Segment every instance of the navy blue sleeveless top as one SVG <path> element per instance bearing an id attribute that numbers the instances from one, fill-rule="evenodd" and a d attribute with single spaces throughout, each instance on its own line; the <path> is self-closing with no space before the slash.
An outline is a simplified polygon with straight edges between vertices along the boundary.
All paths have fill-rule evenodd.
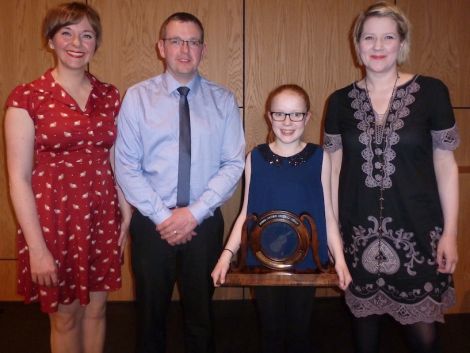
<path id="1" fill-rule="evenodd" d="M 308 143 L 302 151 L 290 157 L 283 157 L 273 153 L 267 144 L 259 145 L 252 150 L 251 157 L 251 175 L 247 209 L 247 213 L 260 215 L 273 210 L 282 210 L 289 211 L 299 216 L 304 213 L 309 214 L 315 221 L 318 233 L 320 262 L 328 263 L 328 252 L 326 230 L 323 192 L 321 180 L 321 175 L 323 156 L 323 151 L 320 146 Z M 295 265 L 295 269 L 301 270 L 306 269 L 316 269 L 310 249 L 306 257 L 299 263 Z M 253 254 L 249 251 L 247 261 L 249 266 L 256 262 Z"/>

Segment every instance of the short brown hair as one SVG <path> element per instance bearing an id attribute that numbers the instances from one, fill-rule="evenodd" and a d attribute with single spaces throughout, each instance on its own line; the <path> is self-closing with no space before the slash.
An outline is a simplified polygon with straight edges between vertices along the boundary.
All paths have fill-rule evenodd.
<path id="1" fill-rule="evenodd" d="M 69 3 L 64 3 L 53 8 L 48 11 L 43 21 L 42 30 L 42 34 L 45 47 L 47 47 L 48 43 L 60 29 L 71 24 L 76 24 L 86 17 L 94 31 L 96 36 L 96 48 L 98 48 L 101 42 L 102 36 L 102 28 L 99 14 L 90 6 L 84 3 L 78 2 L 71 2 Z"/>
<path id="2" fill-rule="evenodd" d="M 195 16 L 189 13 L 183 12 L 178 12 L 171 15 L 162 23 L 159 34 L 159 39 L 161 40 L 166 39 L 166 29 L 168 25 L 171 21 L 188 22 L 192 22 L 198 26 L 201 32 L 201 37 L 200 39 L 203 44 L 204 42 L 204 29 L 202 24 L 200 20 Z"/>
<path id="3" fill-rule="evenodd" d="M 269 131 L 267 137 L 267 143 L 271 143 L 275 140 L 275 136 L 272 127 L 269 117 L 270 112 L 272 103 L 275 97 L 284 92 L 288 91 L 292 92 L 296 94 L 303 99 L 308 113 L 310 110 L 310 99 L 308 94 L 305 89 L 300 86 L 296 84 L 284 84 L 277 87 L 270 92 L 267 99 L 265 107 L 265 118 L 267 122 Z"/>
<path id="4" fill-rule="evenodd" d="M 410 39 L 411 25 L 408 19 L 402 11 L 396 6 L 385 1 L 381 1 L 370 6 L 364 11 L 359 14 L 355 21 L 352 33 L 352 38 L 359 63 L 362 63 L 359 53 L 359 44 L 363 29 L 364 24 L 367 19 L 371 17 L 388 17 L 395 21 L 402 46 L 398 55 L 397 62 L 400 65 L 404 63 L 408 58 L 410 50 L 411 41 Z"/>

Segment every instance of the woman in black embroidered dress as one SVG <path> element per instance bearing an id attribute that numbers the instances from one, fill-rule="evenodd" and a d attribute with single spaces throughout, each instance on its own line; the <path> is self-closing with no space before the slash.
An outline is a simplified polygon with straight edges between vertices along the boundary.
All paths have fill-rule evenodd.
<path id="1" fill-rule="evenodd" d="M 398 8 L 384 1 L 371 6 L 357 18 L 353 32 L 353 40 L 359 62 L 364 66 L 365 75 L 363 79 L 333 93 L 328 104 L 325 126 L 325 149 L 332 159 L 332 184 L 333 202 L 339 218 L 344 244 L 345 255 L 353 280 L 346 293 L 346 301 L 354 316 L 354 326 L 357 352 L 378 352 L 379 340 L 379 322 L 382 315 L 388 314 L 404 326 L 408 342 L 413 352 L 438 352 L 435 322 L 443 322 L 443 311 L 455 302 L 452 277 L 457 261 L 458 170 L 453 153 L 458 144 L 458 135 L 447 88 L 442 82 L 434 78 L 400 72 L 398 66 L 405 61 L 409 52 L 409 22 Z"/>

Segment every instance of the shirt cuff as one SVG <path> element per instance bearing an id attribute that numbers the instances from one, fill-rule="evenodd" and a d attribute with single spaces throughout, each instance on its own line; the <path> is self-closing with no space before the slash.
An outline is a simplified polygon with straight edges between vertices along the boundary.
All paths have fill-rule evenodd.
<path id="1" fill-rule="evenodd" d="M 172 214 L 172 212 L 167 208 L 163 208 L 165 209 L 161 209 L 160 212 L 150 215 L 149 218 L 157 225 L 161 223 L 171 216 Z"/>
<path id="2" fill-rule="evenodd" d="M 199 226 L 202 223 L 205 218 L 212 215 L 212 213 L 202 201 L 199 200 L 187 206 L 195 218 Z"/>

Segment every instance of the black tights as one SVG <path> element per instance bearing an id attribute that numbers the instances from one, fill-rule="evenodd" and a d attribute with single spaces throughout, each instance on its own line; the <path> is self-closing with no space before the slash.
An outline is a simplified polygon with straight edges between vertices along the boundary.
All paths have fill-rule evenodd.
<path id="1" fill-rule="evenodd" d="M 255 287 L 255 292 L 261 327 L 261 345 L 263 353 L 307 353 L 311 351 L 311 320 L 315 290 L 315 287 Z"/>
<path id="2" fill-rule="evenodd" d="M 353 329 L 355 340 L 355 353 L 379 353 L 380 327 L 381 316 L 377 315 L 372 315 L 364 318 L 353 318 Z M 436 325 L 435 323 L 430 323 L 418 322 L 418 323 L 407 325 L 402 325 L 406 338 L 410 352 L 415 353 L 439 353 L 440 351 L 437 338 Z"/>

